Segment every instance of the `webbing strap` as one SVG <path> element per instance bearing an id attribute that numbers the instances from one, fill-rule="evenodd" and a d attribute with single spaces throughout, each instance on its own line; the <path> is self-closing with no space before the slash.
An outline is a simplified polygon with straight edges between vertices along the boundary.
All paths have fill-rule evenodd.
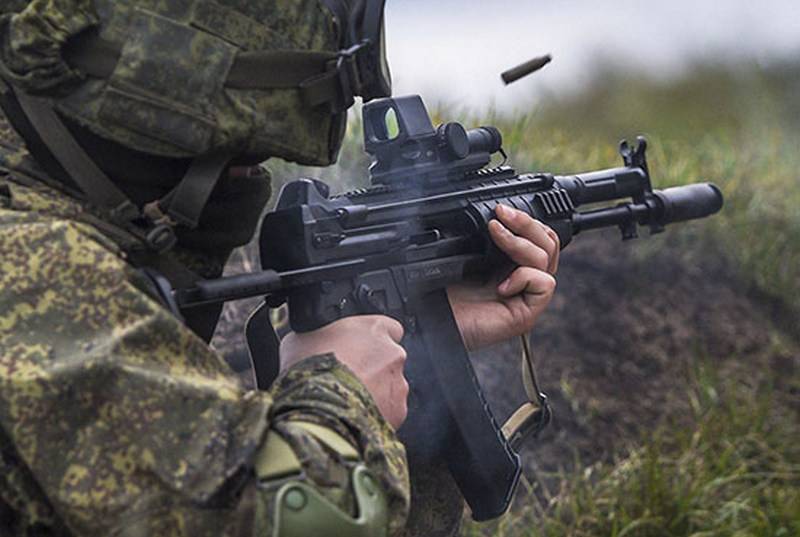
<path id="1" fill-rule="evenodd" d="M 175 223 L 180 224 L 192 229 L 197 227 L 201 215 L 209 199 L 223 172 L 233 157 L 233 154 L 223 153 L 199 156 L 194 160 L 183 178 L 174 190 L 158 203 L 162 209 Z"/>
<path id="2" fill-rule="evenodd" d="M 58 116 L 52 106 L 47 100 L 27 95 L 21 92 L 16 92 L 15 97 L 33 128 L 61 166 L 87 196 L 92 203 L 100 207 L 109 207 L 113 209 L 113 216 L 128 220 L 137 217 L 139 210 L 84 151 Z"/>
<path id="3" fill-rule="evenodd" d="M 525 439 L 532 435 L 537 435 L 551 421 L 552 413 L 547 397 L 540 389 L 533 360 L 533 355 L 527 335 L 521 335 L 520 339 L 522 347 L 522 357 L 521 361 L 523 384 L 528 401 L 519 407 L 505 423 L 502 428 L 503 434 L 515 450 L 518 450 Z"/>
<path id="4" fill-rule="evenodd" d="M 336 71 L 329 69 L 337 57 L 337 53 L 302 50 L 280 50 L 278 51 L 247 51 L 237 54 L 224 86 L 234 89 L 276 89 L 299 88 L 313 85 L 312 79 L 319 79 L 332 92 L 327 96 L 332 97 L 336 87 L 327 80 L 336 77 Z M 92 34 L 72 38 L 64 50 L 64 56 L 72 66 L 93 77 L 106 79 L 111 77 L 121 56 L 122 46 Z M 324 91 L 316 87 L 312 90 L 317 95 Z"/>
<path id="5" fill-rule="evenodd" d="M 304 101 L 311 107 L 317 106 L 333 100 L 338 96 L 342 94 L 342 81 L 338 71 L 332 70 L 325 73 L 301 82 L 300 87 Z"/>
<path id="6" fill-rule="evenodd" d="M 522 374 L 525 391 L 530 401 L 538 403 L 543 406 L 546 404 L 547 397 L 540 389 L 533 358 L 533 354 L 528 336 L 524 334 L 520 338 L 522 349 Z"/>
<path id="7" fill-rule="evenodd" d="M 160 207 L 158 202 L 148 204 L 144 216 L 139 209 L 113 182 L 97 165 L 79 144 L 47 100 L 16 92 L 15 97 L 28 121 L 54 158 L 85 195 L 97 207 L 111 209 L 111 219 L 124 225 L 130 224 L 139 217 L 146 216 L 151 225 L 140 238 L 153 250 L 161 252 L 172 248 L 175 243 L 174 225 L 179 224 L 196 229 L 202 213 L 223 172 L 232 158 L 232 154 L 212 154 L 195 159 L 184 177 L 175 189 L 162 202 L 167 218 L 159 210 L 157 215 L 153 215 L 153 207 Z"/>
<path id="8" fill-rule="evenodd" d="M 536 404 L 531 402 L 527 402 L 522 405 L 507 419 L 502 428 L 503 434 L 515 450 L 519 450 L 524 440 L 534 433 L 540 428 L 539 423 L 541 419 L 542 408 Z"/>
<path id="9" fill-rule="evenodd" d="M 298 88 L 306 81 L 327 72 L 329 68 L 330 63 L 336 60 L 336 54 L 330 53 L 307 51 L 286 50 L 276 51 L 241 52 L 236 56 L 224 86 L 235 89 Z"/>

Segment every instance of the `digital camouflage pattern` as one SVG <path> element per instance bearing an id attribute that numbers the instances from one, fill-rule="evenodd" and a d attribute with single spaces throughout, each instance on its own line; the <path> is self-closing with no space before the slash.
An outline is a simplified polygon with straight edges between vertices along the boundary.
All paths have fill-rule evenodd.
<path id="1" fill-rule="evenodd" d="M 297 89 L 247 90 L 222 87 L 237 54 L 244 51 L 297 50 L 333 53 L 339 49 L 335 19 L 320 0 L 32 0 L 21 12 L 9 13 L 16 6 L 0 7 L 0 75 L 23 91 L 52 98 L 58 111 L 93 130 L 96 134 L 135 150 L 168 157 L 191 157 L 216 151 L 251 155 L 257 162 L 273 155 L 310 165 L 325 165 L 335 160 L 345 115 L 332 116 L 327 107 L 308 108 L 303 102 Z M 87 31 L 96 32 L 122 50 L 113 72 L 108 79 L 91 78 L 70 65 L 62 53 L 69 40 Z"/>
<path id="2" fill-rule="evenodd" d="M 409 495 L 404 451 L 361 384 L 331 356 L 311 358 L 281 378 L 272 393 L 245 391 L 220 357 L 153 299 L 145 279 L 127 262 L 120 244 L 87 222 L 84 205 L 35 180 L 38 170 L 0 117 L 0 405 L 0 536 L 270 536 L 275 486 L 257 483 L 253 470 L 254 458 L 263 449 L 270 430 L 288 442 L 303 466 L 302 478 L 343 509 L 352 510 L 349 464 L 294 422 L 314 422 L 334 430 L 353 444 L 389 496 L 392 535 L 403 530 Z"/>

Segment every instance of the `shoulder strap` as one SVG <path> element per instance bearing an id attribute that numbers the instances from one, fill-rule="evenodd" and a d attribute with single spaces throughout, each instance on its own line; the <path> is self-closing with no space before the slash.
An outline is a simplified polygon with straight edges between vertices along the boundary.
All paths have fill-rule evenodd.
<path id="1" fill-rule="evenodd" d="M 127 220 L 137 217 L 139 212 L 124 193 L 115 185 L 85 152 L 77 142 L 48 102 L 43 99 L 16 92 L 16 99 L 32 126 L 58 162 L 85 194 L 92 203 L 100 207 L 112 207 L 112 215 Z"/>
<path id="2" fill-rule="evenodd" d="M 179 224 L 192 229 L 197 227 L 202 213 L 213 191 L 233 157 L 233 154 L 211 154 L 198 157 L 194 160 L 183 178 L 174 190 L 163 199 L 148 206 L 145 210 L 153 212 L 149 215 L 154 221 L 168 216 L 168 223 L 174 226 Z"/>
<path id="3" fill-rule="evenodd" d="M 176 243 L 175 226 L 182 225 L 191 229 L 197 227 L 201 215 L 214 189 L 234 155 L 226 153 L 219 153 L 200 156 L 194 160 L 186 174 L 175 189 L 164 200 L 157 200 L 146 205 L 143 211 L 102 171 L 76 140 L 48 100 L 32 96 L 4 85 L 3 98 L 1 104 L 9 117 L 17 115 L 19 121 L 24 121 L 41 141 L 47 153 L 94 206 L 108 211 L 111 220 L 137 236 L 149 250 L 160 253 L 172 249 Z"/>

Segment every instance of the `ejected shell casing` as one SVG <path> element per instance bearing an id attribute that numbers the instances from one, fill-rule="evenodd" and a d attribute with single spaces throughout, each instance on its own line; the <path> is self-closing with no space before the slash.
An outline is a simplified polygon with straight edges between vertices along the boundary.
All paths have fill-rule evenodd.
<path id="1" fill-rule="evenodd" d="M 549 63 L 550 63 L 552 59 L 551 55 L 548 54 L 543 56 L 537 57 L 509 70 L 505 71 L 501 76 L 505 84 L 508 85 L 541 69 Z"/>

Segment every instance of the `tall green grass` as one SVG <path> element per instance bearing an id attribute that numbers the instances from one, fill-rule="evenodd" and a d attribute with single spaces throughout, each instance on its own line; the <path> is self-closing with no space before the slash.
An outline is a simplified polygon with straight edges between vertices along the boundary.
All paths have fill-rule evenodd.
<path id="1" fill-rule="evenodd" d="M 663 427 L 643 440 L 640 448 L 616 464 L 598 464 L 571 475 L 562 475 L 562 489 L 554 496 L 544 495 L 545 505 L 541 506 L 542 490 L 530 485 L 530 504 L 497 523 L 486 525 L 468 524 L 464 534 L 469 537 L 488 535 L 500 537 L 575 537 L 591 536 L 630 537 L 731 537 L 740 536 L 787 537 L 800 535 L 800 410 L 783 391 L 774 389 L 769 380 L 747 384 L 736 380 L 715 378 L 712 367 L 706 367 L 689 387 L 686 395 L 692 402 L 693 412 L 690 423 Z"/>

